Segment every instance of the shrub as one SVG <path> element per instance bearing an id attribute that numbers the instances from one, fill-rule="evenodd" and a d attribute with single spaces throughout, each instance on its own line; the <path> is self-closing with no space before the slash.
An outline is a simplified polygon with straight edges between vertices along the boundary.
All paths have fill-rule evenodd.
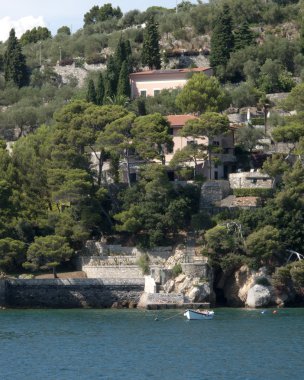
<path id="1" fill-rule="evenodd" d="M 299 288 L 300 287 L 304 287 L 304 261 L 293 263 L 290 270 L 290 274 L 295 287 Z"/>
<path id="2" fill-rule="evenodd" d="M 61 66 L 63 66 L 72 65 L 74 63 L 74 59 L 72 58 L 65 58 L 63 59 L 59 62 L 60 67 Z"/>
<path id="3" fill-rule="evenodd" d="M 223 271 L 225 272 L 229 272 L 233 270 L 235 270 L 239 268 L 245 263 L 246 259 L 244 256 L 232 253 L 231 253 L 222 257 L 220 261 L 220 265 Z"/>
<path id="4" fill-rule="evenodd" d="M 196 231 L 205 230 L 209 229 L 213 227 L 213 224 L 209 214 L 205 212 L 201 212 L 199 213 L 193 214 L 191 217 L 191 227 Z"/>
<path id="5" fill-rule="evenodd" d="M 271 285 L 269 281 L 266 277 L 264 277 L 260 276 L 262 277 L 257 277 L 255 280 L 255 284 L 265 286 L 269 286 Z"/>
<path id="6" fill-rule="evenodd" d="M 173 268 L 172 269 L 172 274 L 174 278 L 178 276 L 178 275 L 182 273 L 182 268 L 181 264 L 175 264 Z"/>
<path id="7" fill-rule="evenodd" d="M 102 64 L 106 62 L 106 58 L 103 56 L 96 54 L 97 55 L 92 55 L 86 58 L 86 63 L 89 64 Z"/>
<path id="8" fill-rule="evenodd" d="M 137 264 L 140 268 L 142 270 L 142 274 L 145 275 L 149 274 L 150 272 L 150 268 L 149 263 L 150 265 L 150 259 L 147 253 L 145 253 L 141 255 L 137 261 Z"/>
<path id="9" fill-rule="evenodd" d="M 239 189 L 233 189 L 233 195 L 235 195 L 237 197 L 241 197 L 252 196 L 264 198 L 269 198 L 273 196 L 273 189 L 265 188 L 243 188 Z"/>
<path id="10" fill-rule="evenodd" d="M 290 267 L 288 266 L 284 266 L 275 269 L 275 273 L 272 276 L 272 285 L 279 288 L 287 286 L 288 282 L 290 282 L 291 278 L 290 271 Z"/>

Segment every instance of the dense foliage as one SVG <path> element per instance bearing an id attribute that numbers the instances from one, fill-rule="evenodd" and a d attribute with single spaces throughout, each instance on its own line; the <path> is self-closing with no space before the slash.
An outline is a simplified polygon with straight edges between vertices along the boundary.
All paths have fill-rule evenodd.
<path id="1" fill-rule="evenodd" d="M 0 105 L 0 136 L 7 141 L 16 141 L 9 153 L 5 140 L 0 143 L 0 269 L 8 272 L 54 268 L 70 259 L 88 238 L 117 235 L 125 241 L 147 247 L 179 241 L 183 233 L 193 230 L 201 234 L 203 251 L 219 269 L 228 272 L 246 263 L 255 268 L 266 265 L 275 271 L 274 280 L 282 283 L 292 279 L 299 287 L 303 286 L 303 268 L 300 264 L 284 266 L 288 249 L 303 251 L 303 217 L 304 87 L 302 83 L 304 58 L 304 37 L 301 16 L 302 1 L 214 0 L 207 3 L 199 2 L 195 5 L 186 1 L 179 3 L 177 10 L 151 6 L 144 13 L 136 10 L 124 14 L 110 4 L 95 6 L 84 15 L 84 28 L 74 33 L 64 25 L 52 37 L 46 28 L 36 28 L 27 32 L 18 40 L 13 29 L 7 42 L 0 45 Z M 210 168 L 218 153 L 212 143 L 215 137 L 226 132 L 229 126 L 227 117 L 221 113 L 230 105 L 237 108 L 255 106 L 262 112 L 263 132 L 249 124 L 234 134 L 239 168 L 252 168 L 257 145 L 264 147 L 262 140 L 267 137 L 271 142 L 288 144 L 288 152 L 269 155 L 262 168 L 276 180 L 276 191 L 236 191 L 236 195 L 261 196 L 263 208 L 212 215 L 198 211 L 200 186 L 197 182 L 181 187 L 169 181 L 168 172 L 173 168 L 185 179 L 190 169 L 183 164 L 187 161 L 197 181 L 197 160 L 206 159 Z M 154 97 L 130 99 L 129 73 L 146 65 L 151 69 L 170 67 L 176 68 L 194 65 L 192 58 L 185 60 L 186 56 L 209 58 L 217 77 L 194 74 L 183 89 L 164 90 Z M 199 119 L 189 122 L 180 134 L 191 139 L 208 137 L 207 144 L 190 144 L 175 154 L 170 168 L 165 166 L 164 155 L 173 150 L 173 140 L 165 114 L 197 113 Z M 85 62 L 107 64 L 104 70 L 89 74 L 83 88 L 77 87 L 77 80 L 72 77 L 67 85 L 53 69 L 59 57 L 61 65 L 72 63 L 81 68 Z M 291 91 L 287 98 L 269 118 L 267 112 L 272 105 L 266 93 Z M 280 108 L 297 111 L 297 115 L 285 117 L 279 115 Z M 143 258 L 143 268 L 147 269 L 149 263 Z"/>

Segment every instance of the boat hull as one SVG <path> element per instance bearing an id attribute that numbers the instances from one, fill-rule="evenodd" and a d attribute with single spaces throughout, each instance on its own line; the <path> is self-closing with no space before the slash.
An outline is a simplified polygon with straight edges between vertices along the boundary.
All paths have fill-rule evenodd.
<path id="1" fill-rule="evenodd" d="M 208 320 L 213 319 L 214 315 L 214 312 L 212 311 L 201 312 L 189 309 L 185 311 L 184 316 L 186 316 L 188 320 Z"/>

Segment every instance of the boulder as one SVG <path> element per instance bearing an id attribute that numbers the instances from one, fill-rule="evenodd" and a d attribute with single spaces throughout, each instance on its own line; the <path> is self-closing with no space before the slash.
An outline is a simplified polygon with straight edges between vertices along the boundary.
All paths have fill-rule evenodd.
<path id="1" fill-rule="evenodd" d="M 249 307 L 255 308 L 258 307 L 265 307 L 269 305 L 271 301 L 271 292 L 269 287 L 255 284 L 252 288 L 250 288 L 247 295 L 246 304 Z"/>
<path id="2" fill-rule="evenodd" d="M 211 290 L 209 284 L 205 283 L 203 284 L 191 287 L 191 289 L 185 294 L 191 303 L 192 302 L 198 303 L 201 302 L 210 302 L 210 296 L 212 292 L 212 288 Z"/>
<path id="3" fill-rule="evenodd" d="M 218 282 L 217 285 L 218 288 L 223 289 L 223 292 L 229 306 L 238 307 L 242 307 L 246 305 L 249 290 L 256 285 L 260 285 L 270 289 L 271 296 L 272 298 L 271 302 L 272 304 L 276 303 L 273 298 L 273 291 L 272 287 L 268 286 L 267 283 L 271 284 L 271 278 L 269 275 L 266 267 L 262 267 L 257 271 L 251 270 L 248 266 L 244 265 L 236 271 L 229 275 L 224 274 Z M 262 285 L 260 282 L 263 280 Z"/>
<path id="4" fill-rule="evenodd" d="M 168 281 L 164 284 L 163 288 L 164 290 L 164 292 L 169 293 L 174 291 L 175 283 L 176 282 L 172 279 Z"/>

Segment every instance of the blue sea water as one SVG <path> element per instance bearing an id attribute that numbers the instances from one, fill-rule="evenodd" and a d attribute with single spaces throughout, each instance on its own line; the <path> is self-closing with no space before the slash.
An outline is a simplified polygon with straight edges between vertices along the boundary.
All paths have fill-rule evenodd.
<path id="1" fill-rule="evenodd" d="M 40 379 L 63 380 L 94 379 L 115 379 L 135 380 L 140 379 L 207 380 L 257 380 L 304 379 L 304 309 L 280 309 L 276 315 L 269 309 L 263 314 L 258 310 L 230 309 L 215 309 L 216 315 L 212 321 L 187 321 L 178 310 L 165 311 L 115 310 L 0 310 L 0 379 Z"/>

